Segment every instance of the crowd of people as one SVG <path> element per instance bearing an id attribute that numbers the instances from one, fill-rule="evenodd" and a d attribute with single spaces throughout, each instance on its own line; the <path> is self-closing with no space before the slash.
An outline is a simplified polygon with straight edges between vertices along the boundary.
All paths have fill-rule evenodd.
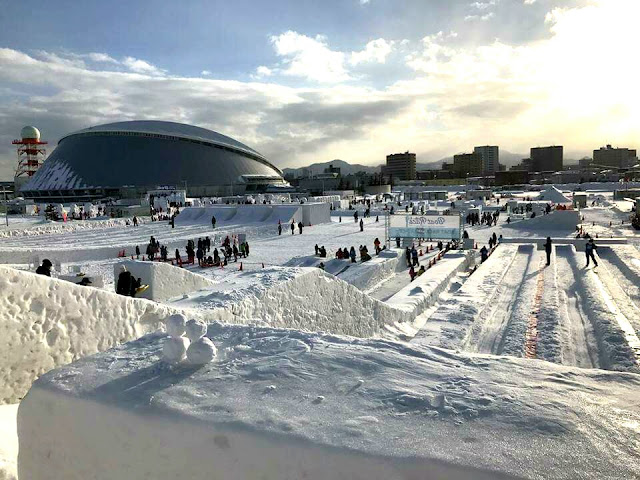
<path id="1" fill-rule="evenodd" d="M 466 223 L 471 225 L 472 227 L 478 225 L 485 225 L 489 227 L 497 225 L 497 223 L 500 213 L 498 210 L 493 212 L 485 212 L 481 215 L 477 212 L 471 212 L 467 215 L 465 219 Z"/>

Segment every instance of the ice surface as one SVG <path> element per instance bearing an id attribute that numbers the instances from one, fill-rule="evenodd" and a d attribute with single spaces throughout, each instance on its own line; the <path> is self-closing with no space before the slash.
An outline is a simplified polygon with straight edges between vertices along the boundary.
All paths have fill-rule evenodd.
<path id="1" fill-rule="evenodd" d="M 30 480 L 141 478 L 168 479 L 358 479 L 477 479 L 502 478 L 557 479 L 594 478 L 633 479 L 640 470 L 640 451 L 636 439 L 640 432 L 639 375 L 572 368 L 537 361 L 463 353 L 378 340 L 362 340 L 279 329 L 211 324 L 208 335 L 223 353 L 208 365 L 168 367 L 160 361 L 163 335 L 154 334 L 51 372 L 40 378 L 20 405 L 18 426 L 20 442 L 19 475 Z"/>

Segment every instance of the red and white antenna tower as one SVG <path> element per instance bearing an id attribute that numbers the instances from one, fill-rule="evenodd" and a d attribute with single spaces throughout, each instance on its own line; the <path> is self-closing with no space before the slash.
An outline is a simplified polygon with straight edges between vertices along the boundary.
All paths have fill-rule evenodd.
<path id="1" fill-rule="evenodd" d="M 25 126 L 21 131 L 21 139 L 12 141 L 12 145 L 17 145 L 18 161 L 18 165 L 16 171 L 15 178 L 28 177 L 23 180 L 27 180 L 35 174 L 42 164 L 46 155 L 46 148 L 44 147 L 48 142 L 40 140 L 40 133 L 38 129 L 32 126 Z"/>

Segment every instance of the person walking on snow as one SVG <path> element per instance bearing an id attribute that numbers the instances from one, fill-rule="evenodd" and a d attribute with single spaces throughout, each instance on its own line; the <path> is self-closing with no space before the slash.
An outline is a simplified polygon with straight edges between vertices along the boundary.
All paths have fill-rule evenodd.
<path id="1" fill-rule="evenodd" d="M 363 230 L 363 221 L 361 218 L 359 223 L 360 229 L 361 233 Z"/>
<path id="2" fill-rule="evenodd" d="M 412 264 L 412 266 L 416 267 L 415 266 L 419 265 L 418 254 L 418 253 L 416 249 L 414 245 L 411 250 Z"/>
<path id="3" fill-rule="evenodd" d="M 545 249 L 547 262 L 546 265 L 548 266 L 550 265 L 550 261 L 552 248 L 552 241 L 550 237 L 547 237 L 546 242 L 544 245 Z"/>
<path id="4" fill-rule="evenodd" d="M 590 259 L 593 261 L 595 267 L 599 266 L 595 258 L 594 254 L 597 247 L 594 242 L 593 238 L 590 238 L 585 247 L 585 251 L 587 260 L 586 268 L 587 266 L 588 268 Z"/>
<path id="5" fill-rule="evenodd" d="M 215 230 L 216 224 L 216 220 L 215 216 L 212 216 L 211 221 L 213 230 L 214 228 Z"/>
<path id="6" fill-rule="evenodd" d="M 282 226 L 280 222 L 278 224 L 278 235 L 280 236 L 282 233 Z"/>
<path id="7" fill-rule="evenodd" d="M 290 226 L 292 235 L 294 235 L 295 229 L 295 224 L 293 220 Z"/>
<path id="8" fill-rule="evenodd" d="M 303 226 L 302 222 L 300 222 L 298 223 L 299 233 L 302 234 Z"/>

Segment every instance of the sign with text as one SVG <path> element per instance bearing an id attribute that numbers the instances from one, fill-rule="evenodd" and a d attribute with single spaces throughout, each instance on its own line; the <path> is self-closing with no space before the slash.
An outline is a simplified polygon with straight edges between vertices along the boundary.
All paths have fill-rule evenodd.
<path id="1" fill-rule="evenodd" d="M 461 238 L 462 230 L 461 215 L 421 215 L 401 214 L 389 215 L 390 224 L 389 227 L 389 237 L 434 239 L 449 240 Z"/>

